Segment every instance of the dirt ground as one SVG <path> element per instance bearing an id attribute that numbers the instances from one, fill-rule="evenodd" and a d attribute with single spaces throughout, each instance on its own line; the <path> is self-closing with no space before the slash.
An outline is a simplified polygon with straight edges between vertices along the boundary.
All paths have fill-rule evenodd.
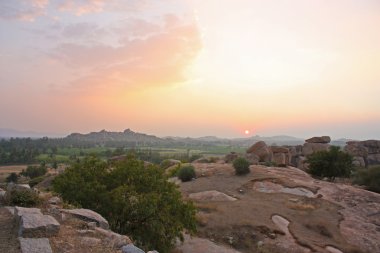
<path id="1" fill-rule="evenodd" d="M 185 198 L 191 193 L 213 190 L 222 192 L 238 199 L 237 201 L 213 202 L 207 202 L 197 201 L 199 230 L 197 236 L 209 239 L 229 247 L 233 247 L 241 252 L 264 252 L 257 248 L 258 241 L 263 241 L 264 245 L 277 246 L 279 252 L 286 252 L 279 248 L 287 248 L 288 252 L 328 252 L 326 247 L 331 246 L 346 253 L 363 252 L 375 252 L 362 247 L 361 249 L 351 243 L 349 238 L 343 236 L 340 229 L 340 223 L 344 218 L 341 211 L 347 207 L 327 198 L 318 192 L 321 188 L 333 183 L 323 182 L 319 184 L 305 173 L 297 169 L 273 168 L 269 169 L 263 166 L 251 166 L 251 173 L 245 176 L 235 176 L 232 166 L 228 164 L 194 164 L 199 177 L 193 181 L 180 184 L 180 188 Z M 254 189 L 255 182 L 265 182 L 270 184 L 279 185 L 291 188 L 302 187 L 314 193 L 315 197 L 309 197 L 280 192 L 261 192 Z M 293 245 L 286 242 L 284 232 L 272 220 L 273 215 L 278 215 L 289 221 L 289 230 L 295 241 Z M 272 248 L 271 252 L 277 252 Z"/>
<path id="2" fill-rule="evenodd" d="M 0 166 L 0 182 L 5 182 L 5 179 L 8 175 L 12 173 L 12 172 L 19 173 L 23 170 L 27 168 L 27 165 L 12 165 L 8 166 Z"/>

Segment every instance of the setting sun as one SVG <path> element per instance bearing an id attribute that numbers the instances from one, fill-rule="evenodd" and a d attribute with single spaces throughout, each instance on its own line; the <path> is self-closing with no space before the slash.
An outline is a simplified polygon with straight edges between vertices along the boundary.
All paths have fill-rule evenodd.
<path id="1" fill-rule="evenodd" d="M 245 134 L 247 135 L 251 132 L 249 130 L 245 130 Z"/>

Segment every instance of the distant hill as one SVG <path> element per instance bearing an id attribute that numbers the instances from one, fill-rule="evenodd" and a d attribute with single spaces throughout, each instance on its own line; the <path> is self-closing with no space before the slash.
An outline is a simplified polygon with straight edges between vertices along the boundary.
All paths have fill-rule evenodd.
<path id="1" fill-rule="evenodd" d="M 109 132 L 105 130 L 98 132 L 92 132 L 87 134 L 73 133 L 69 135 L 65 138 L 66 140 L 79 141 L 99 143 L 114 142 L 125 142 L 146 143 L 144 144 L 153 143 L 160 143 L 165 141 L 162 139 L 153 135 L 149 135 L 135 132 L 129 129 L 127 129 L 122 132 Z"/>

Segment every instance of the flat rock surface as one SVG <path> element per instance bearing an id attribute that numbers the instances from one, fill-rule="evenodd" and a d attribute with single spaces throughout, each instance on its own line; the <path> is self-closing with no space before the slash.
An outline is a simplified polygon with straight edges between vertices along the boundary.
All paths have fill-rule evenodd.
<path id="1" fill-rule="evenodd" d="M 19 238 L 21 250 L 22 253 L 53 253 L 48 239 L 46 238 Z"/>
<path id="2" fill-rule="evenodd" d="M 177 249 L 181 251 L 183 253 L 214 253 L 241 253 L 240 251 L 234 250 L 234 249 L 219 245 L 207 239 L 200 238 L 196 237 L 191 237 L 187 235 L 186 234 L 184 242 L 177 247 Z"/>
<path id="3" fill-rule="evenodd" d="M 19 236 L 31 238 L 46 237 L 50 237 L 58 234 L 59 229 L 60 225 L 52 216 L 35 213 L 31 213 L 27 214 L 24 213 L 21 217 L 20 221 Z"/>
<path id="4" fill-rule="evenodd" d="M 108 229 L 109 227 L 108 221 L 103 217 L 99 214 L 91 210 L 87 209 L 61 209 L 61 212 L 70 214 L 78 218 L 83 219 L 87 221 L 95 221 L 101 228 Z"/>
<path id="5" fill-rule="evenodd" d="M 189 198 L 194 200 L 203 201 L 236 201 L 237 199 L 227 195 L 221 192 L 213 190 L 209 191 L 205 191 L 196 193 L 189 194 Z"/>

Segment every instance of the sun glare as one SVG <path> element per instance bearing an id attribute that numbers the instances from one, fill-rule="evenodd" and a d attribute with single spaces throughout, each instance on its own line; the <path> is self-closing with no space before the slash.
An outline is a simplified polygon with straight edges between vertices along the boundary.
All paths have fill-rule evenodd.
<path id="1" fill-rule="evenodd" d="M 245 130 L 244 134 L 245 133 L 247 135 L 251 132 L 249 130 Z"/>

